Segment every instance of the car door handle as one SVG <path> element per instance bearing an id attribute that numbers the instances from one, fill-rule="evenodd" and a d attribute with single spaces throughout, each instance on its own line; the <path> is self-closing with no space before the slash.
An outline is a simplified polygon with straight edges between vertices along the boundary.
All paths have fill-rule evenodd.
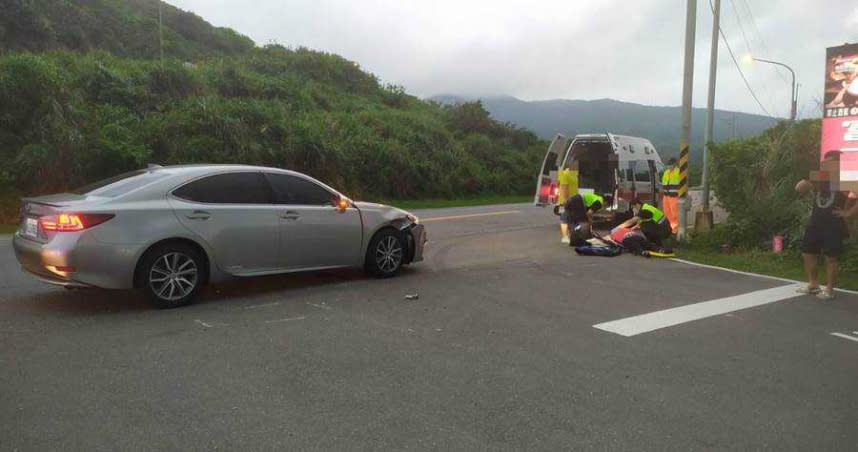
<path id="1" fill-rule="evenodd" d="M 293 211 L 287 211 L 283 213 L 279 216 L 283 219 L 290 220 L 297 220 L 300 216 L 301 215 L 297 212 Z"/>
<path id="2" fill-rule="evenodd" d="M 199 210 L 194 210 L 193 213 L 186 215 L 186 218 L 193 220 L 206 220 L 210 218 L 210 213 L 205 211 Z"/>

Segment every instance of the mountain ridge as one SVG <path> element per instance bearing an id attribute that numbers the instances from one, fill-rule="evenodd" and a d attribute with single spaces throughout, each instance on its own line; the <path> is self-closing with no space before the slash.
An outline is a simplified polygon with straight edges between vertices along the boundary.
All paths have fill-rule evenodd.
<path id="1" fill-rule="evenodd" d="M 604 131 L 648 138 L 666 156 L 677 155 L 680 140 L 681 106 L 652 106 L 608 98 L 588 100 L 580 99 L 554 99 L 527 101 L 506 95 L 481 97 L 450 94 L 430 96 L 428 100 L 444 105 L 448 105 L 479 100 L 494 119 L 530 129 L 543 139 L 550 139 L 558 133 L 570 136 L 580 133 Z M 739 138 L 758 134 L 767 129 L 777 125 L 778 120 L 764 116 L 726 110 L 715 109 L 714 141 L 721 141 L 734 137 Z M 706 112 L 704 108 L 694 108 L 692 114 L 692 160 L 702 160 L 703 134 Z"/>

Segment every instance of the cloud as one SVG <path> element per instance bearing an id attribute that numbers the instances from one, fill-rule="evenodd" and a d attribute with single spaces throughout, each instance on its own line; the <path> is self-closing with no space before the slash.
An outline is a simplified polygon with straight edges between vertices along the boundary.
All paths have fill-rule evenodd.
<path id="1" fill-rule="evenodd" d="M 272 42 L 333 52 L 353 60 L 388 83 L 403 85 L 409 92 L 423 97 L 441 93 L 476 95 L 511 95 L 526 99 L 571 98 L 590 99 L 608 97 L 654 105 L 680 104 L 686 2 L 657 0 L 544 0 L 539 2 L 519 0 L 436 0 L 431 2 L 411 0 L 255 0 L 252 7 L 240 0 L 167 0 L 181 8 L 191 10 L 215 24 L 234 28 L 262 44 Z M 738 57 L 748 52 L 785 62 L 795 69 L 803 86 L 800 111 L 817 114 L 814 98 L 821 97 L 825 48 L 856 38 L 853 25 L 858 23 L 858 12 L 848 0 L 771 2 L 759 0 L 722 1 L 722 27 Z M 742 68 L 766 108 L 776 115 L 786 115 L 789 108 L 789 81 L 785 71 L 759 65 Z M 722 43 L 720 51 L 716 107 L 758 113 L 760 109 L 749 94 Z M 705 105 L 712 16 L 708 0 L 698 0 L 694 105 Z M 836 25 L 845 15 L 850 20 L 842 28 Z"/>
<path id="2" fill-rule="evenodd" d="M 846 25 L 858 25 L 858 8 L 856 8 L 851 15 L 848 16 L 846 21 Z"/>

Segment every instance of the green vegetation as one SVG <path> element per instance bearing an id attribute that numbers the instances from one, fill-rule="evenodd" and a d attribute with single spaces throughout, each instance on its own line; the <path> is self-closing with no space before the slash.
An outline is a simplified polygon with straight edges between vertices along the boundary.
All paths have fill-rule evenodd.
<path id="1" fill-rule="evenodd" d="M 730 215 L 724 229 L 720 232 L 722 240 L 735 248 L 754 248 L 769 242 L 774 235 L 781 234 L 786 238 L 787 247 L 795 247 L 803 236 L 803 230 L 810 211 L 810 199 L 797 196 L 794 187 L 799 180 L 808 177 L 811 170 L 818 168 L 820 131 L 820 122 L 816 120 L 806 120 L 792 124 L 784 122 L 758 136 L 746 139 L 731 140 L 713 145 L 712 172 L 712 185 L 721 204 L 726 208 Z"/>
<path id="2" fill-rule="evenodd" d="M 458 199 L 463 197 L 520 195 L 531 192 L 534 176 L 547 144 L 528 131 L 492 120 L 479 102 L 444 107 L 407 95 L 401 87 L 381 85 L 376 77 L 338 55 L 274 45 L 259 48 L 232 30 L 215 28 L 198 17 L 164 4 L 165 60 L 157 59 L 157 2 L 146 0 L 89 0 L 85 2 L 8 0 L 0 24 L 0 164 L 0 222 L 13 222 L 17 216 L 19 195 L 57 192 L 152 163 L 244 163 L 289 168 L 315 176 L 357 199 Z"/>
<path id="3" fill-rule="evenodd" d="M 0 51 L 42 51 L 54 49 L 65 49 L 78 51 L 105 50 L 122 57 L 155 58 L 160 54 L 158 18 L 160 5 L 163 16 L 163 33 L 164 53 L 170 57 L 193 61 L 202 58 L 242 55 L 256 46 L 252 40 L 230 29 L 214 27 L 199 17 L 157 0 L 96 0 L 78 1 L 56 0 L 1 0 L 0 5 Z"/>
<path id="4" fill-rule="evenodd" d="M 17 224 L 0 224 L 0 235 L 5 235 L 12 234 L 17 230 L 18 226 Z"/>
<path id="5" fill-rule="evenodd" d="M 732 140 L 714 145 L 711 163 L 713 188 L 721 204 L 730 214 L 726 223 L 709 233 L 697 236 L 689 243 L 683 245 L 681 252 L 683 258 L 709 264 L 800 280 L 805 279 L 798 249 L 809 217 L 811 206 L 809 198 L 799 198 L 794 189 L 796 182 L 809 176 L 810 171 L 819 168 L 820 121 L 806 120 L 792 124 L 785 122 L 757 136 L 746 139 Z M 841 286 L 858 290 L 858 250 L 853 242 L 841 259 Z M 778 234 L 784 236 L 785 250 L 782 254 L 771 253 L 771 239 Z M 851 221 L 852 237 L 858 237 L 858 223 Z M 726 253 L 721 250 L 726 244 L 730 251 Z"/>
<path id="6" fill-rule="evenodd" d="M 407 200 L 380 201 L 380 202 L 398 207 L 402 209 L 426 209 L 475 206 L 499 204 L 504 204 L 527 203 L 533 201 L 533 196 L 524 195 L 524 196 L 511 195 L 505 196 L 488 195 L 484 196 L 449 200 L 445 199 Z"/>
<path id="7" fill-rule="evenodd" d="M 692 247 L 683 247 L 679 254 L 680 258 L 695 262 L 733 269 L 802 281 L 806 280 L 799 251 L 793 249 L 780 254 L 776 254 L 770 251 L 764 251 L 759 249 L 743 250 L 728 253 Z M 845 268 L 840 275 L 838 287 L 854 290 L 858 290 L 858 274 Z M 820 262 L 821 277 L 824 281 L 824 268 L 822 262 Z"/>
<path id="8" fill-rule="evenodd" d="M 30 193 L 56 192 L 153 162 L 169 164 L 202 162 L 258 164 L 290 168 L 313 175 L 358 198 L 454 198 L 484 194 L 522 194 L 532 190 L 533 175 L 546 145 L 531 133 L 491 120 L 478 102 L 445 108 L 418 100 L 394 87 L 384 87 L 354 64 L 335 55 L 271 46 L 235 58 L 189 65 L 176 60 L 161 62 L 122 59 L 106 53 L 77 54 L 58 50 L 45 54 L 15 53 L 0 57 L 0 176 L 2 190 Z M 3 212 L 6 219 L 18 209 L 15 202 Z"/>

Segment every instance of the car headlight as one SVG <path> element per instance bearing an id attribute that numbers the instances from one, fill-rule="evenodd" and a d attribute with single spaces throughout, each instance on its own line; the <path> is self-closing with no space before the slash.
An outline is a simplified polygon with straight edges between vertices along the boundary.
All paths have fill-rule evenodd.
<path id="1" fill-rule="evenodd" d="M 411 214 L 407 214 L 406 216 L 408 219 L 410 221 L 415 224 L 419 224 L 419 218 L 416 216 Z"/>

